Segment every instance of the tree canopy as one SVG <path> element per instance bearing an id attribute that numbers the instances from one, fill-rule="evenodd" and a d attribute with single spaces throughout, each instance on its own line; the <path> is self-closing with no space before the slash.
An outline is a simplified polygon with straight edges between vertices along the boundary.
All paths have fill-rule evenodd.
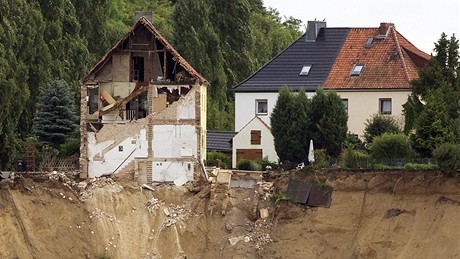
<path id="1" fill-rule="evenodd" d="M 284 21 L 275 10 L 266 10 L 261 0 L 239 0 L 227 2 L 219 2 L 207 0 L 192 1 L 188 0 L 90 0 L 86 1 L 44 0 L 16 0 L 4 1 L 0 0 L 0 85 L 2 92 L 0 99 L 0 169 L 13 166 L 11 162 L 23 155 L 23 145 L 26 138 L 32 135 L 40 92 L 47 87 L 48 83 L 56 79 L 66 81 L 73 102 L 80 102 L 79 79 L 87 73 L 89 68 L 110 49 L 133 24 L 135 11 L 153 11 L 153 24 L 194 67 L 210 81 L 208 105 L 208 125 L 210 129 L 232 130 L 234 125 L 232 87 L 245 78 L 300 36 L 300 21 L 293 18 Z"/>
<path id="2" fill-rule="evenodd" d="M 431 156 L 434 149 L 444 143 L 452 143 L 460 141 L 459 135 L 460 127 L 460 81 L 459 42 L 453 35 L 449 40 L 446 34 L 442 33 L 434 48 L 435 54 L 425 65 L 421 70 L 419 74 L 419 78 L 412 82 L 413 88 L 413 92 L 404 105 L 405 123 L 404 133 L 411 134 L 411 140 L 412 146 L 421 156 Z"/>
<path id="3" fill-rule="evenodd" d="M 307 159 L 310 138 L 314 141 L 316 149 L 325 149 L 327 155 L 334 157 L 338 156 L 342 150 L 342 146 L 346 139 L 348 130 L 347 123 L 348 118 L 341 99 L 334 91 L 326 92 L 321 88 L 317 90 L 315 95 L 310 102 L 307 98 L 303 89 L 297 93 L 292 93 L 287 86 L 281 89 L 270 119 L 271 119 L 272 133 L 274 137 L 275 149 L 281 161 L 301 162 Z"/>

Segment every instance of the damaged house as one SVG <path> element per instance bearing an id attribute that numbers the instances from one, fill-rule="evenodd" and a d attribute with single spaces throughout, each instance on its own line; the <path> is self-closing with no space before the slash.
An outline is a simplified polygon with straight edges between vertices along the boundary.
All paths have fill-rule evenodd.
<path id="1" fill-rule="evenodd" d="M 99 60 L 86 76 L 81 81 L 81 118 L 80 123 L 81 139 L 80 172 L 82 178 L 129 172 L 133 172 L 140 183 L 168 182 L 180 179 L 185 182 L 192 180 L 201 174 L 201 163 L 206 153 L 206 98 L 208 82 L 192 68 L 155 28 L 146 16 L 142 16 L 109 52 Z"/>

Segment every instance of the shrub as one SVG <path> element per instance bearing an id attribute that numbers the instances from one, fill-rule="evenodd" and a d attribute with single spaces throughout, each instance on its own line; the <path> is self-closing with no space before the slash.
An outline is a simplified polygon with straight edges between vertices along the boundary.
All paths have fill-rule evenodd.
<path id="1" fill-rule="evenodd" d="M 268 166 L 273 169 L 275 169 L 279 168 L 279 165 L 275 162 L 269 161 L 268 156 L 267 156 L 262 159 L 263 160 L 258 160 L 257 163 L 261 165 L 261 169 L 264 170 L 266 170 L 267 166 Z"/>
<path id="2" fill-rule="evenodd" d="M 370 156 L 368 154 L 361 151 L 357 151 L 349 149 L 346 149 L 342 156 L 342 167 L 355 169 L 358 168 L 367 168 L 369 164 L 370 160 Z"/>
<path id="3" fill-rule="evenodd" d="M 327 168 L 329 167 L 329 163 L 327 153 L 326 155 L 326 150 L 322 149 L 319 149 L 314 151 L 315 158 L 315 162 L 312 163 L 312 167 L 315 169 Z"/>
<path id="4" fill-rule="evenodd" d="M 364 144 L 358 136 L 357 134 L 352 134 L 350 131 L 349 133 L 348 131 L 347 136 L 344 142 L 344 146 L 346 149 L 361 150 L 365 150 L 365 148 Z"/>
<path id="5" fill-rule="evenodd" d="M 73 155 L 78 155 L 79 157 L 80 151 L 80 139 L 70 138 L 66 140 L 64 144 L 60 145 L 59 150 L 59 156 L 62 157 L 69 157 Z"/>
<path id="6" fill-rule="evenodd" d="M 454 176 L 458 175 L 458 171 L 460 171 L 460 144 L 442 144 L 434 150 L 433 154 L 436 159 L 438 163 L 439 168 L 447 174 Z"/>
<path id="7" fill-rule="evenodd" d="M 389 159 L 404 158 L 412 156 L 412 151 L 410 147 L 410 143 L 408 139 L 405 135 L 400 133 L 399 134 L 385 133 L 380 136 L 375 137 L 371 145 L 371 156 L 374 158 L 385 159 Z"/>
<path id="8" fill-rule="evenodd" d="M 412 163 L 408 163 L 404 165 L 404 169 L 413 170 L 427 170 L 436 169 L 437 167 L 436 165 L 432 164 L 426 164 Z"/>
<path id="9" fill-rule="evenodd" d="M 208 151 L 207 154 L 206 165 L 209 166 L 213 166 L 227 168 L 231 168 L 231 161 L 229 157 L 225 154 L 221 152 L 213 151 Z"/>
<path id="10" fill-rule="evenodd" d="M 401 133 L 400 127 L 395 119 L 392 116 L 376 114 L 371 117 L 371 118 L 366 120 L 365 128 L 364 133 L 364 138 L 367 143 L 372 143 L 374 138 L 383 134 L 384 133 Z"/>
<path id="11" fill-rule="evenodd" d="M 258 171 L 262 170 L 262 166 L 255 161 L 251 160 L 243 159 L 237 164 L 237 169 L 240 170 Z"/>

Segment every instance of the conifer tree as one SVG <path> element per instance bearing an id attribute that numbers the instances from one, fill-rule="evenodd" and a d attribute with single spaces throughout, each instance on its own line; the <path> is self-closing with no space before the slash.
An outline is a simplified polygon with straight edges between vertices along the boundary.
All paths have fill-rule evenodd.
<path id="1" fill-rule="evenodd" d="M 336 157 L 341 153 L 342 145 L 346 138 L 348 130 L 347 124 L 348 116 L 344 108 L 343 103 L 340 97 L 337 93 L 331 91 L 326 93 L 322 88 L 318 88 L 316 95 L 312 98 L 311 107 L 311 117 L 310 115 L 311 125 L 310 131 L 315 143 L 315 147 L 326 150 L 326 154 L 331 156 Z"/>
<path id="2" fill-rule="evenodd" d="M 54 147 L 57 147 L 65 142 L 66 139 L 72 135 L 76 129 L 78 118 L 75 114 L 75 107 L 69 86 L 62 80 L 53 80 L 42 93 L 40 96 L 39 109 L 36 115 L 34 127 L 36 136 L 42 141 L 49 144 Z"/>

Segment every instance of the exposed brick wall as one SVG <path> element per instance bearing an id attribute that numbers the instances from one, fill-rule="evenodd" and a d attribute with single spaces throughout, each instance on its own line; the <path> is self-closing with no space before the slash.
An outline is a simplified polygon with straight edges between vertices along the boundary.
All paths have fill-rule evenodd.
<path id="1" fill-rule="evenodd" d="M 79 160 L 80 172 L 80 178 L 87 178 L 88 176 L 88 168 L 87 133 L 87 121 L 86 117 L 87 113 L 87 100 L 86 102 L 87 94 L 87 86 L 84 84 L 81 85 L 80 118 L 80 136 L 81 140 L 80 145 L 80 156 Z"/>

